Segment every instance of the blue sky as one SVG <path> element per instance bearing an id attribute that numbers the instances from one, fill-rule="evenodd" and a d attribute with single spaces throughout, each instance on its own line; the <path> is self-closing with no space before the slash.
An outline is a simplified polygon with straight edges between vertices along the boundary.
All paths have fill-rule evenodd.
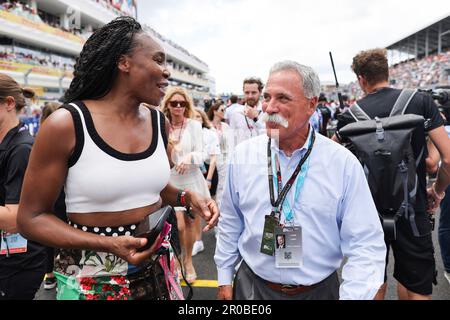
<path id="1" fill-rule="evenodd" d="M 259 76 L 265 81 L 271 66 L 280 60 L 291 59 L 313 67 L 319 74 L 322 82 L 334 81 L 328 51 L 333 53 L 340 83 L 352 82 L 355 78 L 350 69 L 352 57 L 362 50 L 377 47 L 384 47 L 450 14 L 450 0 L 338 0 L 316 0 L 312 1 L 294 0 L 138 0 L 138 13 L 140 21 L 149 25 L 160 33 L 181 45 L 201 59 L 209 65 L 211 74 L 216 80 L 217 92 L 227 92 L 242 93 L 242 79 L 249 76 Z"/>

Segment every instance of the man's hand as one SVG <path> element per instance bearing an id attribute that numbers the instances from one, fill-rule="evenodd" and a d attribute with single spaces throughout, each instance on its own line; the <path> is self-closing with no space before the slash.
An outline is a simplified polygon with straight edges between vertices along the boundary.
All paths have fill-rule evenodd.
<path id="1" fill-rule="evenodd" d="M 257 118 L 259 114 L 257 109 L 256 108 L 252 108 L 247 106 L 244 112 L 245 116 L 246 116 L 251 119 L 253 119 Z"/>
<path id="2" fill-rule="evenodd" d="M 189 201 L 187 202 L 194 212 L 200 215 L 208 224 L 203 230 L 203 232 L 207 232 L 216 226 L 219 218 L 219 210 L 215 201 L 209 198 L 205 198 L 201 196 L 194 192 L 189 191 L 187 195 Z"/>
<path id="3" fill-rule="evenodd" d="M 192 164 L 192 155 L 190 154 L 186 156 L 180 164 L 176 166 L 176 170 L 178 174 L 183 175 L 185 174 Z"/>
<path id="4" fill-rule="evenodd" d="M 427 209 L 428 213 L 434 213 L 439 207 L 441 202 L 445 196 L 445 192 L 441 194 L 437 194 L 434 184 L 429 188 L 427 190 L 427 196 L 428 204 Z"/>
<path id="5" fill-rule="evenodd" d="M 220 300 L 232 300 L 233 298 L 233 290 L 231 285 L 227 285 L 229 286 L 220 286 L 218 290 L 218 294 L 217 299 Z"/>

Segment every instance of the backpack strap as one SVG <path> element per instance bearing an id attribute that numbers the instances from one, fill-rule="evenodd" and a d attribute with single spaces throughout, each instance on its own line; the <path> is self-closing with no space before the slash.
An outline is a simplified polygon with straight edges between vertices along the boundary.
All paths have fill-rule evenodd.
<path id="1" fill-rule="evenodd" d="M 418 91 L 417 90 L 409 89 L 403 89 L 401 93 L 394 106 L 390 115 L 391 117 L 405 114 L 406 111 L 411 101 Z"/>
<path id="2" fill-rule="evenodd" d="M 368 120 L 372 120 L 371 119 L 362 109 L 356 102 L 349 108 L 349 111 L 350 115 L 354 118 L 356 122 Z"/>

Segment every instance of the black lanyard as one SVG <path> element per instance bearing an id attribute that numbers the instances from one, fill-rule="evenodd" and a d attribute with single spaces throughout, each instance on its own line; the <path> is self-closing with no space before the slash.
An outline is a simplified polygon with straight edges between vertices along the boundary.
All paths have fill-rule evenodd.
<path id="1" fill-rule="evenodd" d="M 273 208 L 277 208 L 277 212 L 272 212 L 272 217 L 276 214 L 281 212 L 282 206 L 290 190 L 294 184 L 298 176 L 301 171 L 302 167 L 309 157 L 312 151 L 315 141 L 315 132 L 312 127 L 310 130 L 312 130 L 311 142 L 307 152 L 300 161 L 293 174 L 283 189 L 282 188 L 282 182 L 281 171 L 280 167 L 277 167 L 278 198 L 276 201 L 275 199 L 273 181 L 272 157 L 271 142 L 272 141 L 269 137 L 268 148 L 268 165 L 270 197 Z"/>

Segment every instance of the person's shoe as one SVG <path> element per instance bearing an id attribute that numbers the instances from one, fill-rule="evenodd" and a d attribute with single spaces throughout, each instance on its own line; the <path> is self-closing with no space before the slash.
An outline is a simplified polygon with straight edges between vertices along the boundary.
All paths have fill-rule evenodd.
<path id="1" fill-rule="evenodd" d="M 187 273 L 186 276 L 186 282 L 190 284 L 193 284 L 197 279 L 197 275 L 194 269 L 191 273 Z"/>
<path id="2" fill-rule="evenodd" d="M 196 241 L 193 246 L 192 255 L 193 256 L 194 256 L 199 253 L 203 251 L 204 251 L 204 245 L 203 241 L 199 240 L 201 241 Z"/>
<path id="3" fill-rule="evenodd" d="M 196 271 L 193 265 L 191 264 L 190 266 L 186 266 L 185 264 L 185 275 L 186 279 L 185 279 L 187 283 L 192 284 L 196 281 L 197 277 Z"/>
<path id="4" fill-rule="evenodd" d="M 56 278 L 54 277 L 47 277 L 44 282 L 44 289 L 47 290 L 51 290 L 55 288 L 57 284 Z"/>
<path id="5" fill-rule="evenodd" d="M 448 272 L 444 272 L 444 276 L 449 283 L 450 285 L 450 273 Z"/>

